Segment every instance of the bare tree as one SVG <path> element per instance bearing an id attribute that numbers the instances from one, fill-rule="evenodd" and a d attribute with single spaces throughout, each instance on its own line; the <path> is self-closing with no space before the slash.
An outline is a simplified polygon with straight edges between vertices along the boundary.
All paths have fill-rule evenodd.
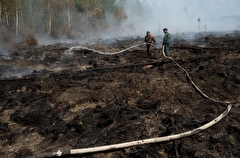
<path id="1" fill-rule="evenodd" d="M 67 17 L 68 21 L 67 19 L 68 23 L 68 29 L 71 30 L 71 17 L 70 4 L 69 0 L 67 0 L 67 15 L 68 19 Z"/>
<path id="2" fill-rule="evenodd" d="M 25 29 L 28 34 L 30 30 L 32 34 L 33 33 L 46 33 L 49 35 L 57 35 L 66 33 L 70 31 L 80 31 L 84 34 L 85 33 L 89 33 L 85 30 L 97 31 L 106 29 L 109 26 L 108 21 L 109 23 L 108 17 L 115 17 L 116 22 L 115 23 L 116 25 L 120 23 L 125 18 L 125 14 L 123 9 L 119 5 L 116 5 L 115 0 L 54 0 L 43 0 L 39 1 L 33 0 L 0 0 L 0 25 L 2 29 L 6 29 L 8 31 L 13 31 L 17 35 L 26 33 L 24 31 Z"/>
<path id="3" fill-rule="evenodd" d="M 202 19 L 198 18 L 198 32 L 200 32 L 201 24 L 201 20 Z"/>
<path id="4" fill-rule="evenodd" d="M 15 31 L 17 37 L 19 33 L 19 2 L 20 1 L 16 0 L 16 16 L 15 14 L 16 19 L 15 17 L 16 21 L 15 19 L 16 26 Z"/>
<path id="5" fill-rule="evenodd" d="M 52 26 L 52 19 L 50 6 L 50 2 L 51 1 L 47 0 L 47 4 L 48 14 L 48 35 L 50 35 Z"/>

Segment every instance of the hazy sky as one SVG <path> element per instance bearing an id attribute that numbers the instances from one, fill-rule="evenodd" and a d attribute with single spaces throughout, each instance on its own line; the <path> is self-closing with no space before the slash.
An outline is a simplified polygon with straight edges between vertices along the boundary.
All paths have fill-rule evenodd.
<path id="1" fill-rule="evenodd" d="M 240 1 L 238 0 L 166 0 L 139 0 L 144 3 L 145 2 L 150 6 L 154 8 L 160 5 L 164 5 L 168 8 L 172 10 L 173 13 L 176 13 L 185 11 L 184 8 L 187 8 L 188 14 L 191 15 L 200 16 L 204 18 L 210 17 L 229 16 L 236 15 L 240 15 Z"/>
<path id="2" fill-rule="evenodd" d="M 166 27 L 172 32 L 181 32 L 192 31 L 196 32 L 200 29 L 202 31 L 226 31 L 231 30 L 233 31 L 239 27 L 240 27 L 240 0 L 139 0 L 141 4 L 136 4 L 137 0 L 125 0 L 125 9 L 128 18 L 122 26 L 124 28 L 131 34 L 135 34 L 140 32 L 144 30 L 151 30 L 151 31 L 159 34 L 162 28 Z M 234 16 L 236 18 L 223 18 L 221 17 Z M 201 19 L 200 23 L 198 22 L 197 18 Z M 134 8 L 139 8 L 141 6 L 139 11 Z"/>

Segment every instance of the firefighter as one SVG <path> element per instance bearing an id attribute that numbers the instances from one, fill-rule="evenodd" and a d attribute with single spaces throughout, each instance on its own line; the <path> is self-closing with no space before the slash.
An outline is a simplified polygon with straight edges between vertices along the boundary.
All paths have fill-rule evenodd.
<path id="1" fill-rule="evenodd" d="M 171 36 L 168 32 L 168 29 L 166 28 L 164 28 L 163 31 L 165 35 L 164 35 L 163 39 L 163 43 L 162 44 L 164 47 L 164 51 L 166 56 L 169 57 L 170 57 L 170 50 Z"/>
<path id="2" fill-rule="evenodd" d="M 155 38 L 150 34 L 150 31 L 147 31 L 146 33 L 145 40 L 147 51 L 147 55 L 150 56 L 151 56 L 150 49 L 151 44 L 155 44 L 156 42 Z"/>

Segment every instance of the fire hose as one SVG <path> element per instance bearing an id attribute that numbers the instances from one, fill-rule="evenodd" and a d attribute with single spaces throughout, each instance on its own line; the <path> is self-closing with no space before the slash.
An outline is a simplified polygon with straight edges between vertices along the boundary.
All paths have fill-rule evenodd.
<path id="1" fill-rule="evenodd" d="M 125 49 L 115 52 L 109 53 L 111 52 L 105 52 L 89 48 L 81 46 L 78 46 L 72 47 L 65 52 L 67 53 L 71 52 L 75 49 L 83 49 L 91 51 L 99 54 L 106 55 L 114 55 L 119 54 L 131 49 L 140 46 L 138 45 L 142 45 L 142 43 L 141 43 L 134 45 Z"/>
<path id="2" fill-rule="evenodd" d="M 97 147 L 92 147 L 79 149 L 63 150 L 59 150 L 55 152 L 51 152 L 45 153 L 30 157 L 31 158 L 38 158 L 51 157 L 58 156 L 58 157 L 66 155 L 85 154 L 100 152 L 104 151 L 120 149 L 135 146 L 146 144 L 163 142 L 170 141 L 182 138 L 191 136 L 201 132 L 209 128 L 217 123 L 221 120 L 228 114 L 232 107 L 232 103 L 227 101 L 220 101 L 212 98 L 208 96 L 199 89 L 193 81 L 190 76 L 188 72 L 170 57 L 166 57 L 164 50 L 164 45 L 162 48 L 163 56 L 168 59 L 169 59 L 185 72 L 187 76 L 194 88 L 206 98 L 214 102 L 221 103 L 227 105 L 226 109 L 217 117 L 211 121 L 199 127 L 189 131 L 177 134 L 166 136 L 153 138 L 145 139 L 134 141 L 116 144 Z M 123 50 L 113 53 L 109 53 L 101 52 L 101 54 L 106 54 L 108 55 L 121 53 L 125 51 L 143 44 L 138 44 Z M 85 49 L 85 47 L 72 47 L 71 51 L 75 48 L 80 48 Z M 155 46 L 156 45 L 151 44 L 154 48 L 161 49 Z M 100 53 L 100 51 L 95 51 L 94 49 L 94 52 Z"/>

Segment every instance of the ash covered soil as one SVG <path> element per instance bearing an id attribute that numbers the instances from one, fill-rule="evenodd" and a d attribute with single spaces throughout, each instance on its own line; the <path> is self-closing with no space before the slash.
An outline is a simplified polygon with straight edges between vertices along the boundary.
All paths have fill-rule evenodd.
<path id="1" fill-rule="evenodd" d="M 180 69 L 170 60 L 163 57 L 162 52 L 152 47 L 154 57 L 148 58 L 145 46 L 140 46 L 116 55 L 102 55 L 86 49 L 75 49 L 71 52 L 66 51 L 77 44 L 54 44 L 54 45 L 31 47 L 20 46 L 10 51 L 11 56 L 0 58 L 1 67 L 0 71 L 1 75 L 0 86 L 0 155 L 5 158 L 26 157 L 48 152 L 54 152 L 58 150 L 66 150 L 107 145 L 176 134 L 188 131 L 203 125 L 220 115 L 225 110 L 226 105 L 210 101 L 193 88 L 186 76 L 185 72 Z M 172 58 L 179 64 L 188 71 L 195 84 L 207 95 L 215 99 L 234 102 L 233 106 L 228 115 L 215 125 L 198 134 L 173 141 L 142 145 L 116 150 L 85 155 L 71 155 L 64 157 L 119 158 L 130 157 L 134 158 L 167 157 L 211 157 L 215 158 L 230 157 L 239 157 L 240 153 L 240 57 L 240 34 L 230 34 L 221 36 L 199 36 L 190 41 L 179 39 L 174 40 L 171 48 Z M 140 42 L 142 38 L 136 37 L 110 41 L 106 39 L 83 45 L 87 47 L 106 52 L 115 52 L 127 48 Z"/>

